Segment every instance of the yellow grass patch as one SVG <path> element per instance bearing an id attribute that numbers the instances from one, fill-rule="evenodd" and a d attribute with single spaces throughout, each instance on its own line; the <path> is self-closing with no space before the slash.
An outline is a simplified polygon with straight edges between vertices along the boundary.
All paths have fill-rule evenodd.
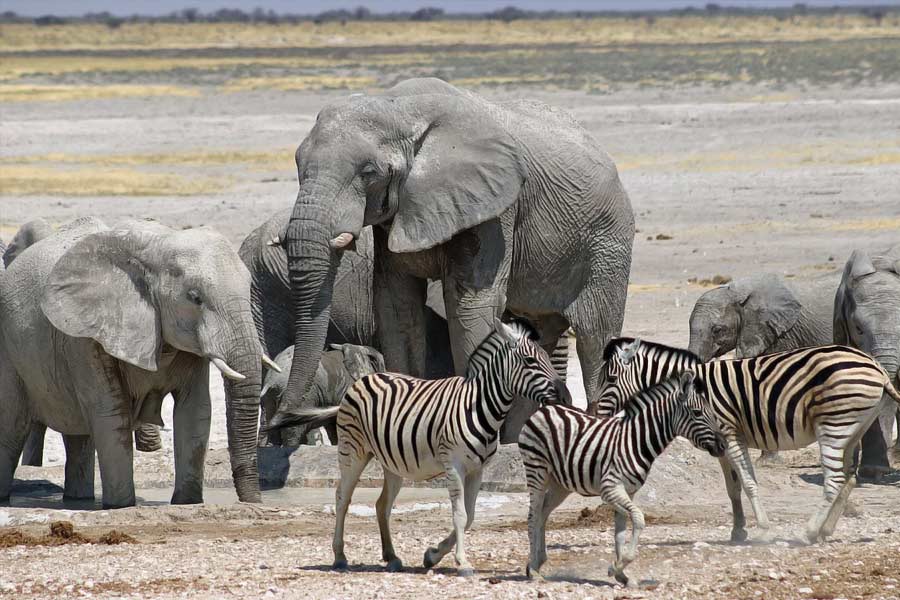
<path id="1" fill-rule="evenodd" d="M 493 45 L 570 43 L 595 45 L 641 43 L 693 43 L 752 41 L 805 41 L 817 39 L 839 40 L 897 36 L 900 30 L 897 14 L 891 13 L 879 23 L 861 14 L 800 15 L 781 21 L 771 16 L 706 15 L 664 16 L 651 21 L 625 17 L 586 19 L 526 20 L 507 23 L 496 21 L 371 22 L 272 24 L 207 23 L 183 24 L 161 23 L 126 23 L 113 30 L 101 24 L 81 24 L 38 27 L 32 24 L 9 24 L 0 26 L 0 45 L 7 50 L 117 48 L 280 47 L 371 46 L 477 44 Z"/>
<path id="2" fill-rule="evenodd" d="M 260 78 L 243 78 L 230 81 L 222 88 L 227 92 L 235 92 L 262 89 L 273 89 L 286 91 L 303 90 L 348 89 L 365 89 L 377 85 L 374 77 L 352 76 L 345 77 L 326 74 L 321 75 Z"/>
<path id="3" fill-rule="evenodd" d="M 648 293 L 658 291 L 665 288 L 671 287 L 672 286 L 661 284 L 635 284 L 633 283 L 628 285 L 627 292 L 631 294 L 640 293 Z"/>
<path id="4" fill-rule="evenodd" d="M 73 165 L 114 166 L 180 165 L 219 166 L 242 164 L 293 168 L 295 147 L 286 147 L 279 149 L 251 151 L 237 150 L 207 150 L 201 149 L 185 152 L 103 155 L 52 153 L 40 155 L 13 156 L 0 159 L 0 164 L 36 164 L 47 163 Z"/>
<path id="5" fill-rule="evenodd" d="M 24 166 L 3 166 L 0 170 L 0 191 L 6 196 L 40 195 L 69 196 L 141 196 L 164 195 L 191 195 L 216 192 L 223 187 L 220 181 L 208 178 L 186 178 L 170 174 L 147 173 L 134 169 L 80 169 L 62 170 L 50 167 Z"/>
<path id="6" fill-rule="evenodd" d="M 0 102 L 57 101 L 67 101 L 108 98 L 162 96 L 197 96 L 201 94 L 198 90 L 169 85 L 8 85 L 0 85 Z"/>
<path id="7" fill-rule="evenodd" d="M 826 223 L 824 228 L 831 231 L 868 231 L 891 230 L 900 231 L 900 216 L 894 218 L 872 219 L 834 223 Z"/>

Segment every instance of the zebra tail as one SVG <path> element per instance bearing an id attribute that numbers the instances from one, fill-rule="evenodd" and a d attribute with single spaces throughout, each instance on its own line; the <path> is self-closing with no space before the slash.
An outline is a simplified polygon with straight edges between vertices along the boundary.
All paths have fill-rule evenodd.
<path id="1" fill-rule="evenodd" d="M 336 422 L 340 406 L 341 405 L 323 408 L 306 408 L 290 413 L 278 413 L 267 425 L 262 431 L 266 432 L 287 427 L 302 425 L 306 426 L 311 429 L 331 424 Z"/>

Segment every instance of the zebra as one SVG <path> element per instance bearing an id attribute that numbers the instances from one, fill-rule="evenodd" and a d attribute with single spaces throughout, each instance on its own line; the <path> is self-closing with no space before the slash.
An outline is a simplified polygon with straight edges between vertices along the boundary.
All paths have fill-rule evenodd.
<path id="1" fill-rule="evenodd" d="M 697 356 L 687 350 L 626 338 L 610 340 L 605 351 L 607 371 L 605 387 L 600 390 L 597 403 L 603 414 L 616 413 L 625 403 L 628 396 L 685 367 L 693 369 L 705 385 L 728 446 L 726 456 L 720 459 L 733 514 L 732 541 L 741 542 L 747 538 L 741 495 L 742 488 L 750 499 L 762 540 L 771 540 L 769 519 L 761 503 L 748 447 L 772 451 L 803 448 L 815 441 L 819 444 L 824 481 L 822 503 L 807 523 L 806 537 L 811 544 L 823 540 L 832 534 L 856 482 L 854 452 L 862 436 L 880 412 L 893 400 L 900 405 L 900 396 L 882 367 L 865 353 L 850 347 L 834 345 L 798 349 L 750 358 L 701 362 Z"/>
<path id="2" fill-rule="evenodd" d="M 600 497 L 615 508 L 615 561 L 608 573 L 624 585 L 629 581 L 623 569 L 636 558 L 638 539 L 644 526 L 644 515 L 630 498 L 643 486 L 655 459 L 679 435 L 688 439 L 695 446 L 717 457 L 725 453 L 725 439 L 718 431 L 711 405 L 692 371 L 686 371 L 637 394 L 627 405 L 620 417 L 593 417 L 580 410 L 562 406 L 546 406 L 538 410 L 523 427 L 518 442 L 524 464 L 530 499 L 528 522 L 530 553 L 526 573 L 531 579 L 541 579 L 540 568 L 546 561 L 545 527 L 548 516 L 571 493 Z M 625 547 L 626 525 L 629 515 L 632 523 L 631 546 Z"/>
<path id="3" fill-rule="evenodd" d="M 338 451 L 341 476 L 336 492 L 336 521 L 333 541 L 334 569 L 344 569 L 347 565 L 343 541 L 345 519 L 353 491 L 363 470 L 374 455 L 384 469 L 384 483 L 376 508 L 382 546 L 382 557 L 389 571 L 400 571 L 403 565 L 393 549 L 389 526 L 390 513 L 404 478 L 420 481 L 447 474 L 453 518 L 453 529 L 445 539 L 425 552 L 423 563 L 426 568 L 434 567 L 456 545 L 455 557 L 459 575 L 469 576 L 475 573 L 465 554 L 464 532 L 472 523 L 484 465 L 497 451 L 499 430 L 516 394 L 538 403 L 555 402 L 571 404 L 571 397 L 563 381 L 554 370 L 547 354 L 536 342 L 537 335 L 525 324 L 516 322 L 507 325 L 495 319 L 493 330 L 474 351 L 469 360 L 465 377 L 425 380 L 394 373 L 377 373 L 361 378 L 348 390 L 339 406 L 325 409 L 306 409 L 285 420 L 284 425 L 304 424 L 320 427 L 336 420 L 338 433 Z"/>

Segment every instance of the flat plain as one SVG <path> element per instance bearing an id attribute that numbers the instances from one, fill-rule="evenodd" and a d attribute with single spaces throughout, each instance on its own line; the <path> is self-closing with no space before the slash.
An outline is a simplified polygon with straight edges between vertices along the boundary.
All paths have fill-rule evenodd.
<path id="1" fill-rule="evenodd" d="M 7 241 L 21 223 L 41 215 L 58 224 L 89 213 L 107 220 L 150 217 L 175 227 L 215 226 L 237 245 L 253 227 L 294 200 L 297 187 L 292 155 L 323 105 L 350 92 L 374 92 L 409 76 L 438 76 L 496 99 L 532 97 L 570 110 L 615 159 L 636 213 L 637 229 L 624 333 L 685 346 L 690 308 L 714 277 L 738 277 L 771 270 L 802 283 L 841 268 L 853 248 L 877 250 L 900 241 L 900 26 L 893 12 L 879 22 L 863 15 L 806 15 L 780 20 L 769 17 L 700 17 L 517 22 L 246 25 L 0 26 L 0 237 Z M 647 598 L 887 598 L 900 596 L 900 491 L 896 477 L 854 491 L 857 515 L 841 520 L 834 541 L 812 548 L 795 542 L 821 493 L 815 449 L 789 454 L 784 465 L 759 471 L 764 499 L 779 532 L 776 544 L 727 545 L 730 514 L 716 462 L 679 443 L 660 463 L 638 500 L 651 516 L 632 575 L 643 583 L 635 590 L 614 587 L 605 570 L 612 553 L 612 526 L 596 500 L 569 499 L 550 520 L 550 581 L 536 586 L 525 581 L 527 496 L 520 493 L 489 494 L 468 542 L 478 573 L 470 581 L 454 578 L 451 558 L 433 572 L 385 573 L 380 566 L 376 525 L 370 513 L 377 491 L 359 490 L 349 528 L 350 573 L 330 573 L 331 491 L 306 488 L 267 491 L 263 508 L 235 504 L 227 488 L 210 490 L 204 507 L 163 507 L 169 491 L 144 489 L 142 506 L 115 512 L 74 510 L 59 500 L 61 443 L 51 435 L 47 468 L 23 470 L 18 489 L 27 496 L 0 510 L 0 543 L 12 529 L 43 534 L 47 521 L 66 518 L 91 537 L 115 528 L 133 536 L 138 544 L 1 547 L 0 594 L 30 597 L 413 597 L 439 593 L 446 597 Z M 444 491 L 416 490 L 401 494 L 395 528 L 399 552 L 411 567 L 450 524 Z M 137 472 L 171 472 L 171 432 L 166 432 L 166 449 L 158 456 L 138 456 Z M 213 450 L 225 447 L 221 385 L 215 381 Z"/>

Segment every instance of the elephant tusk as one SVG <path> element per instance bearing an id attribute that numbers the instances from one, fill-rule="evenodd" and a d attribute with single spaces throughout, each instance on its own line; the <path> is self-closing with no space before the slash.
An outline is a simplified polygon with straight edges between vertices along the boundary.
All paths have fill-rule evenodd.
<path id="1" fill-rule="evenodd" d="M 281 246 L 282 242 L 279 236 L 275 236 L 267 242 L 268 247 L 269 246 Z"/>
<path id="2" fill-rule="evenodd" d="M 264 353 L 260 356 L 262 357 L 262 361 L 269 369 L 274 371 L 277 373 L 282 373 L 282 369 L 268 356 Z"/>
<path id="3" fill-rule="evenodd" d="M 330 246 L 334 249 L 340 249 L 344 248 L 350 244 L 353 240 L 353 234 L 346 232 L 340 234 L 334 238 L 330 242 Z"/>
<path id="4" fill-rule="evenodd" d="M 211 359 L 211 363 L 222 373 L 222 375 L 230 379 L 239 381 L 247 378 L 245 376 L 231 368 L 223 359 L 217 357 Z"/>

